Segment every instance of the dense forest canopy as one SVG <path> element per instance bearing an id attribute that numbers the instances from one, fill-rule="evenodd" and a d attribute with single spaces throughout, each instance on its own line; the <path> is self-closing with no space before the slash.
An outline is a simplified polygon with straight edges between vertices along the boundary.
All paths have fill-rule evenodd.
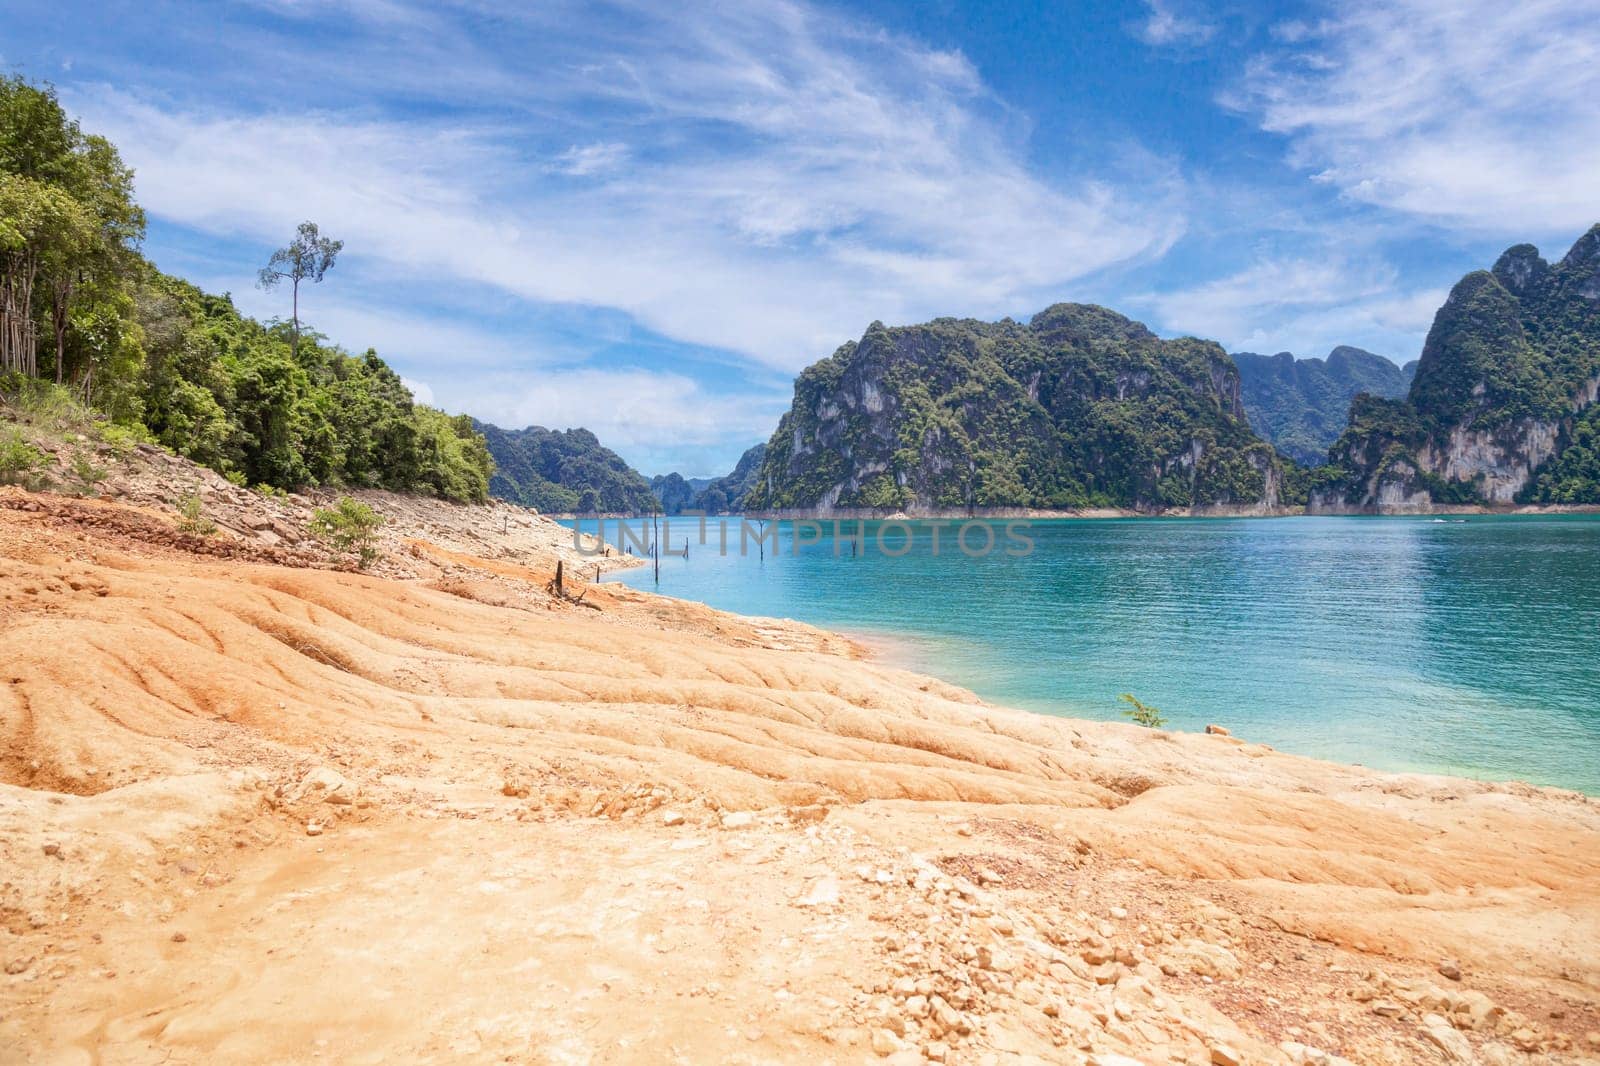
<path id="1" fill-rule="evenodd" d="M 381 487 L 466 501 L 486 499 L 492 466 L 485 442 L 466 419 L 417 404 L 396 373 L 371 350 L 354 356 L 297 323 L 260 323 L 241 315 L 228 296 L 212 296 L 155 268 L 139 252 L 146 217 L 133 198 L 134 175 L 108 140 L 85 132 L 65 112 L 51 88 L 0 77 L 0 375 L 0 388 L 13 393 L 39 379 L 58 384 L 103 413 L 108 423 L 218 470 L 237 482 L 287 488 L 320 484 Z"/>
<path id="2" fill-rule="evenodd" d="M 940 319 L 922 325 L 891 328 L 874 322 L 861 338 L 801 372 L 792 406 L 773 435 L 744 505 L 750 509 L 805 508 L 935 509 L 1124 507 L 1154 510 L 1215 506 L 1273 507 L 1285 502 L 1301 483 L 1298 472 L 1251 432 L 1240 403 L 1238 371 L 1218 344 L 1190 338 L 1163 340 L 1137 322 L 1099 306 L 1059 303 L 1025 323 Z"/>
<path id="3" fill-rule="evenodd" d="M 1247 352 L 1230 354 L 1240 374 L 1242 399 L 1252 430 L 1299 464 L 1316 465 L 1326 462 L 1327 452 L 1343 431 L 1352 401 L 1361 393 L 1389 399 L 1405 396 L 1417 364 L 1397 365 L 1385 357 L 1349 346 L 1338 346 L 1324 359 L 1296 359 L 1289 351 L 1270 356 Z"/>
<path id="4" fill-rule="evenodd" d="M 483 423 L 473 424 L 484 437 L 497 466 L 490 487 L 494 496 L 548 513 L 613 514 L 646 514 L 659 512 L 660 505 L 648 482 L 616 453 L 603 446 L 592 432 L 581 428 L 559 431 L 533 425 L 521 430 L 509 430 Z"/>

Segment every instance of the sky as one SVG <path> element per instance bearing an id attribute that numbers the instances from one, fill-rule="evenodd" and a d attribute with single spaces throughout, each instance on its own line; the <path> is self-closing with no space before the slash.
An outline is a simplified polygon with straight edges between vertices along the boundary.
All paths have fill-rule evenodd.
<path id="1" fill-rule="evenodd" d="M 0 68 L 54 85 L 86 130 L 110 136 L 136 171 L 151 260 L 263 318 L 288 317 L 286 294 L 256 289 L 255 272 L 306 218 L 346 244 L 327 280 L 301 294 L 305 322 L 352 351 L 375 347 L 427 402 L 505 426 L 588 427 L 645 474 L 719 475 L 772 430 L 791 399 L 793 375 L 879 321 L 896 326 L 946 316 L 1025 319 L 1055 301 L 1104 303 L 1169 336 L 1200 335 L 1237 350 L 1320 356 L 1345 343 L 1404 361 L 1417 357 L 1436 308 L 1457 278 L 1525 240 L 1556 257 L 1600 217 L 1600 32 L 1592 0 L 1402 0 L 1256 4 L 1211 0 L 1131 0 L 1125 3 L 922 1 L 502 4 L 470 0 L 291 0 L 202 4 L 0 0 Z"/>

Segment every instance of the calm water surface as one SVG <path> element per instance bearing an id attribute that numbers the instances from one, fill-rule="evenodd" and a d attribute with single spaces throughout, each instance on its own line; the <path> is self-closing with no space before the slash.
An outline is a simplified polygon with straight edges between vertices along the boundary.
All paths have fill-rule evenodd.
<path id="1" fill-rule="evenodd" d="M 785 617 L 861 634 L 893 637 L 894 659 L 973 690 L 990 702 L 1059 715 L 1117 718 L 1119 692 L 1130 692 L 1164 710 L 1176 729 L 1197 730 L 1214 721 L 1247 738 L 1301 754 L 1391 769 L 1417 769 L 1561 785 L 1600 795 L 1600 516 L 1429 518 L 1151 519 L 1032 522 L 1033 554 L 1007 556 L 1003 523 L 995 523 L 997 551 L 976 560 L 954 550 L 947 527 L 935 557 L 929 523 L 911 523 L 910 551 L 895 559 L 876 548 L 877 523 L 866 523 L 864 549 L 852 559 L 847 541 L 836 556 L 831 532 L 795 553 L 792 526 L 779 524 L 779 551 L 739 556 L 737 520 L 730 524 L 729 555 L 719 555 L 715 523 L 704 547 L 692 518 L 671 523 L 672 546 L 690 539 L 689 559 L 663 557 L 659 585 L 649 567 L 608 578 L 745 614 Z M 905 523 L 884 532 L 890 551 L 902 549 Z M 615 521 L 606 523 L 607 540 L 619 539 Z"/>

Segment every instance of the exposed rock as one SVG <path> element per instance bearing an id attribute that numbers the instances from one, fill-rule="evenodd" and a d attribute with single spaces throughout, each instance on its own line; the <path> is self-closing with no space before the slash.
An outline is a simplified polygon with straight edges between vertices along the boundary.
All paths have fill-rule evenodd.
<path id="1" fill-rule="evenodd" d="M 1202 940 L 1190 938 L 1165 947 L 1157 958 L 1156 964 L 1165 974 L 1188 973 L 1210 977 L 1215 979 L 1235 977 L 1239 972 L 1240 964 L 1236 956 L 1227 948 Z"/>
<path id="2" fill-rule="evenodd" d="M 804 895 L 796 900 L 796 904 L 804 907 L 825 906 L 837 903 L 840 898 L 840 886 L 836 877 L 824 876 L 813 881 Z"/>
<path id="3" fill-rule="evenodd" d="M 1242 1066 L 1243 1060 L 1239 1052 L 1227 1044 L 1212 1044 L 1209 1049 L 1210 1062 L 1216 1066 Z"/>
<path id="4" fill-rule="evenodd" d="M 1469 1041 L 1444 1018 L 1436 1014 L 1428 1014 L 1423 1018 L 1422 1035 L 1442 1052 L 1448 1061 L 1454 1063 L 1471 1063 L 1476 1061 L 1476 1056 Z"/>

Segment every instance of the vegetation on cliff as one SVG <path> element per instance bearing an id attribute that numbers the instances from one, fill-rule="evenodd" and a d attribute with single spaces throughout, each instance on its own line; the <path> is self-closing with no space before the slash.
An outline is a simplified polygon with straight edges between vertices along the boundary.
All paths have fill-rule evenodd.
<path id="1" fill-rule="evenodd" d="M 1435 317 L 1407 399 L 1392 402 L 1360 397 L 1352 407 L 1350 425 L 1332 448 L 1325 502 L 1372 507 L 1388 499 L 1441 503 L 1600 503 L 1600 461 L 1596 455 L 1596 391 L 1600 384 L 1600 225 L 1594 227 L 1556 264 L 1547 263 L 1531 244 L 1508 249 L 1490 271 L 1475 271 L 1458 282 Z"/>
<path id="2" fill-rule="evenodd" d="M 0 375 L 0 389 L 27 405 L 45 379 L 97 409 L 121 435 L 153 441 L 241 482 L 283 488 L 320 484 L 374 486 L 468 501 L 486 498 L 490 465 L 487 449 L 467 420 L 416 404 L 400 378 L 371 350 L 355 356 L 296 324 L 260 323 L 241 315 L 227 296 L 212 296 L 157 269 L 139 254 L 145 215 L 133 199 L 133 174 L 107 140 L 84 132 L 68 117 L 52 91 L 15 78 L 0 78 Z"/>
<path id="3" fill-rule="evenodd" d="M 1231 355 L 1240 373 L 1242 401 L 1252 429 L 1297 463 L 1313 465 L 1325 463 L 1329 449 L 1345 428 L 1352 400 L 1361 393 L 1383 398 L 1400 398 L 1406 394 L 1416 367 L 1414 362 L 1401 367 L 1385 357 L 1357 348 L 1342 346 L 1333 349 L 1326 359 L 1297 359 L 1287 351 L 1270 356 L 1245 352 Z"/>
<path id="4" fill-rule="evenodd" d="M 761 443 L 746 450 L 728 475 L 712 479 L 686 479 L 675 472 L 653 478 L 650 484 L 665 514 L 677 514 L 687 511 L 702 511 L 708 514 L 737 513 L 743 510 L 745 497 L 755 483 L 765 457 L 767 444 Z"/>
<path id="5" fill-rule="evenodd" d="M 1138 323 L 1097 305 L 1060 304 L 1037 314 L 1029 323 L 939 319 L 925 325 L 891 328 L 873 322 L 862 338 L 801 372 L 792 407 L 781 419 L 745 505 L 748 509 L 1082 507 L 1107 506 L 1152 509 L 1216 505 L 1278 504 L 1285 463 L 1250 430 L 1240 402 L 1238 370 L 1219 345 L 1190 338 L 1163 340 Z"/>
<path id="6" fill-rule="evenodd" d="M 661 507 L 646 480 L 614 452 L 601 445 L 594 433 L 582 428 L 559 431 L 533 425 L 521 430 L 507 430 L 484 423 L 473 423 L 484 439 L 497 467 L 489 485 L 493 496 L 547 513 L 654 514 Z"/>

